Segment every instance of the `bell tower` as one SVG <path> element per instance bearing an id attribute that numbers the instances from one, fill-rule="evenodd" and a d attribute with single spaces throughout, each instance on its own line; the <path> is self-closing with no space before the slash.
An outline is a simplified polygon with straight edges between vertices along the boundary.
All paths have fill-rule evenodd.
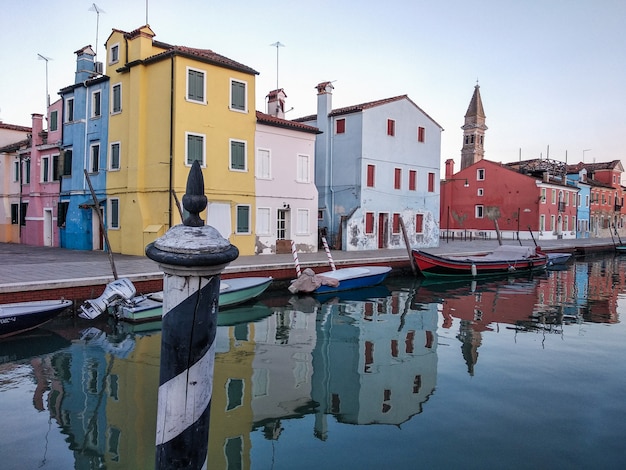
<path id="1" fill-rule="evenodd" d="M 488 128 L 485 124 L 485 116 L 480 93 L 480 86 L 476 84 L 472 98 L 465 115 L 465 122 L 461 129 L 463 129 L 463 146 L 461 152 L 461 169 L 468 167 L 484 158 L 484 136 L 485 132 Z"/>

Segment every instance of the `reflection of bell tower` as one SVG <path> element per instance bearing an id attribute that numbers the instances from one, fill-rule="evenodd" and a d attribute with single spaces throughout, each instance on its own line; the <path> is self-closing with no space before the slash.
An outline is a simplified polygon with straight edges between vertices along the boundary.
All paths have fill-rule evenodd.
<path id="1" fill-rule="evenodd" d="M 465 116 L 465 124 L 461 127 L 464 131 L 463 140 L 463 146 L 461 152 L 461 169 L 464 169 L 484 158 L 484 136 L 485 132 L 488 128 L 485 124 L 485 116 L 478 83 L 476 85 L 473 95 Z"/>
<path id="2" fill-rule="evenodd" d="M 474 376 L 474 367 L 478 359 L 478 349 L 482 343 L 482 337 L 480 332 L 476 332 L 471 328 L 472 322 L 465 320 L 461 320 L 459 333 L 457 337 L 462 343 L 461 349 L 463 357 L 466 363 L 469 375 Z"/>

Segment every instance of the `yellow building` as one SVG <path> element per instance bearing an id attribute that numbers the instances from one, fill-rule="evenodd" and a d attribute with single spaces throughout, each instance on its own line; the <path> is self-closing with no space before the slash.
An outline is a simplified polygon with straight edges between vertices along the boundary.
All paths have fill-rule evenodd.
<path id="1" fill-rule="evenodd" d="M 239 249 L 241 255 L 254 255 L 254 233 L 255 196 L 254 191 L 255 79 L 258 71 L 209 50 L 170 45 L 154 40 L 155 34 L 147 25 L 131 32 L 113 30 L 106 42 L 107 74 L 110 78 L 110 93 L 107 192 L 107 230 L 112 252 L 142 256 L 146 245 L 164 234 L 171 226 L 181 223 L 178 201 L 182 201 L 191 164 L 195 160 L 200 160 L 209 208 L 200 216 Z"/>

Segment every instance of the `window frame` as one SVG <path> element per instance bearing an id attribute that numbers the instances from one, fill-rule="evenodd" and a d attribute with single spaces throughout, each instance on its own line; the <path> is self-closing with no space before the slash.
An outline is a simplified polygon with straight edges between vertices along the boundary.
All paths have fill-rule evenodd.
<path id="1" fill-rule="evenodd" d="M 394 169 L 394 189 L 397 190 L 401 190 L 402 188 L 402 168 L 396 167 Z"/>
<path id="2" fill-rule="evenodd" d="M 102 113 L 102 106 L 101 108 L 102 100 L 102 93 L 100 89 L 91 91 L 91 112 L 90 114 L 91 118 L 97 118 L 101 117 Z"/>
<path id="3" fill-rule="evenodd" d="M 310 235 L 310 229 L 309 216 L 310 214 L 309 209 L 303 208 L 297 208 L 296 211 L 296 235 Z"/>
<path id="4" fill-rule="evenodd" d="M 186 86 L 185 99 L 187 102 L 206 105 L 207 103 L 206 91 L 207 75 L 206 71 L 197 68 L 186 66 Z M 192 74 L 197 74 L 202 76 L 201 93 L 201 99 L 191 95 L 190 85 Z M 196 75 L 195 78 L 199 78 Z"/>
<path id="5" fill-rule="evenodd" d="M 335 134 L 345 134 L 346 132 L 346 118 L 337 118 L 339 119 L 335 119 Z"/>
<path id="6" fill-rule="evenodd" d="M 237 172 L 247 172 L 248 170 L 247 145 L 247 141 L 239 139 L 234 139 L 230 138 L 229 141 L 229 170 Z M 238 144 L 243 144 L 243 168 L 237 168 L 233 166 L 233 149 L 235 148 L 235 144 L 240 145 Z"/>
<path id="7" fill-rule="evenodd" d="M 484 217 L 484 205 L 480 204 L 477 204 L 473 207 L 475 207 L 475 212 L 474 214 L 475 218 L 479 219 L 483 219 Z"/>
<path id="8" fill-rule="evenodd" d="M 476 177 L 477 181 L 484 181 L 485 179 L 485 170 L 484 168 L 480 168 L 476 170 Z"/>
<path id="9" fill-rule="evenodd" d="M 235 210 L 235 235 L 248 235 L 251 233 L 250 229 L 251 223 L 251 219 L 250 215 L 251 205 L 249 204 L 237 204 Z M 245 215 L 239 212 L 244 210 L 246 211 L 246 227 L 240 227 L 240 215 Z"/>
<path id="10" fill-rule="evenodd" d="M 248 86 L 247 82 L 239 79 L 231 78 L 230 81 L 230 95 L 229 110 L 242 113 L 248 113 Z M 235 84 L 243 85 L 243 102 L 241 107 L 235 106 L 234 100 L 236 95 L 235 90 Z"/>
<path id="11" fill-rule="evenodd" d="M 199 161 L 202 168 L 206 167 L 206 135 L 192 132 L 185 132 L 185 166 L 191 167 L 193 163 L 197 159 L 189 160 L 189 143 L 190 137 L 196 137 L 201 139 L 202 145 L 202 161 Z"/>
<path id="12" fill-rule="evenodd" d="M 310 176 L 311 173 L 310 168 L 310 156 L 306 154 L 297 154 L 296 161 L 296 183 L 311 183 Z"/>
<path id="13" fill-rule="evenodd" d="M 375 188 L 376 172 L 376 165 L 372 164 L 367 164 L 366 167 L 366 187 L 369 188 Z"/>
<path id="14" fill-rule="evenodd" d="M 365 212 L 364 221 L 364 233 L 367 235 L 373 235 L 374 233 L 375 225 L 375 221 L 374 212 Z"/>
<path id="15" fill-rule="evenodd" d="M 393 119 L 387 119 L 387 136 L 395 136 L 395 120 Z"/>
<path id="16" fill-rule="evenodd" d="M 51 157 L 50 155 L 46 155 L 41 157 L 40 173 L 40 183 L 47 183 L 51 181 L 50 179 Z"/>
<path id="17" fill-rule="evenodd" d="M 420 143 L 424 143 L 425 141 L 425 128 L 421 126 L 418 126 L 417 139 L 418 142 Z"/>
<path id="18" fill-rule="evenodd" d="M 72 174 L 73 151 L 73 146 L 69 148 L 63 149 L 63 170 L 61 173 L 61 177 L 65 176 L 70 177 Z"/>
<path id="19" fill-rule="evenodd" d="M 272 226 L 271 221 L 271 217 L 272 211 L 270 207 L 257 207 L 256 228 L 256 234 L 262 236 L 271 236 L 272 232 L 271 228 Z"/>
<path id="20" fill-rule="evenodd" d="M 109 170 L 114 171 L 119 171 L 121 168 L 121 141 L 110 142 L 109 151 L 110 155 L 109 164 Z M 117 157 L 117 165 L 113 164 L 115 163 L 116 155 Z M 117 155 L 114 149 L 117 148 Z"/>
<path id="21" fill-rule="evenodd" d="M 110 112 L 112 115 L 122 113 L 122 83 L 111 84 L 111 105 Z"/>
<path id="22" fill-rule="evenodd" d="M 415 233 L 418 234 L 423 234 L 424 232 L 424 214 L 422 213 L 416 213 L 415 216 Z"/>
<path id="23" fill-rule="evenodd" d="M 94 174 L 99 172 L 101 163 L 101 149 L 100 143 L 101 142 L 98 141 L 90 143 L 89 148 L 89 173 Z M 97 149 L 97 155 L 94 154 L 95 149 Z"/>
<path id="24" fill-rule="evenodd" d="M 109 50 L 109 64 L 111 64 L 118 63 L 120 54 L 119 53 L 120 45 L 119 43 L 116 43 L 112 44 Z"/>
<path id="25" fill-rule="evenodd" d="M 54 110 L 50 112 L 49 123 L 49 130 L 52 131 L 57 131 L 58 129 L 58 110 Z"/>
<path id="26" fill-rule="evenodd" d="M 272 176 L 272 166 L 271 149 L 263 148 L 257 148 L 257 155 L 255 164 L 256 168 L 256 175 L 257 179 L 271 180 Z"/>
<path id="27" fill-rule="evenodd" d="M 74 104 L 75 104 L 74 97 L 68 97 L 65 101 L 65 122 L 68 123 L 74 122 L 75 117 L 75 113 Z"/>
<path id="28" fill-rule="evenodd" d="M 433 172 L 429 172 L 428 175 L 428 192 L 433 193 L 431 192 L 435 192 L 435 173 Z"/>
<path id="29" fill-rule="evenodd" d="M 408 187 L 409 191 L 416 191 L 417 189 L 417 170 L 411 169 L 410 169 L 408 173 Z"/>
<path id="30" fill-rule="evenodd" d="M 120 221 L 121 219 L 121 213 L 120 211 L 121 207 L 119 198 L 114 197 L 110 197 L 108 200 L 108 229 L 115 230 L 119 230 L 121 225 Z"/>

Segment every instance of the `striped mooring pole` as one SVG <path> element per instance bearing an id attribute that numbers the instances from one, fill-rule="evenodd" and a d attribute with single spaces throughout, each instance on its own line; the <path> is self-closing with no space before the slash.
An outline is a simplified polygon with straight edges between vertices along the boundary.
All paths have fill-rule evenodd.
<path id="1" fill-rule="evenodd" d="M 155 469 L 206 469 L 208 464 L 208 443 L 218 309 L 220 276 L 225 266 L 239 256 L 238 249 L 222 237 L 216 229 L 205 225 L 199 214 L 207 205 L 202 174 L 199 164 L 195 160 L 188 178 L 186 192 L 183 198 L 183 206 L 190 214 L 181 225 L 177 225 L 168 230 L 165 235 L 146 247 L 146 255 L 157 262 L 164 273 L 164 284 L 160 375 L 158 396 Z"/>

